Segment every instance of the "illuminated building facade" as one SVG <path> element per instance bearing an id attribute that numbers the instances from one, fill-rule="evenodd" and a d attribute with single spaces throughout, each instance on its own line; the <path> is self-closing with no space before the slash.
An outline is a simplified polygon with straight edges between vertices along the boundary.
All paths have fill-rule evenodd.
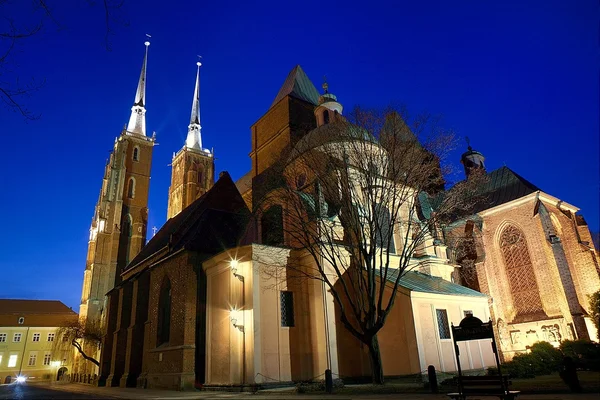
<path id="1" fill-rule="evenodd" d="M 7 384 L 16 381 L 19 376 L 25 378 L 27 382 L 32 383 L 55 381 L 72 373 L 73 352 L 63 346 L 55 346 L 59 336 L 57 330 L 61 327 L 66 326 L 78 320 L 77 314 L 68 307 L 59 301 L 35 300 L 0 299 L 0 384 Z"/>
<path id="2" fill-rule="evenodd" d="M 266 192 L 264 184 L 283 150 L 292 148 L 325 125 L 341 117 L 343 106 L 327 89 L 321 96 L 299 65 L 291 71 L 267 112 L 252 127 L 251 170 L 235 184 L 226 172 L 213 184 L 213 156 L 201 144 L 197 77 L 188 136 L 184 147 L 174 156 L 167 222 L 130 262 L 108 294 L 99 384 L 118 386 L 183 389 L 201 385 L 244 385 L 309 380 L 330 368 L 335 376 L 360 378 L 371 374 L 367 350 L 342 327 L 331 295 L 316 281 L 291 282 L 286 276 L 274 278 L 262 275 L 266 265 L 279 265 L 284 272 L 289 263 L 310 265 L 310 257 L 271 241 L 278 231 L 274 219 L 252 218 L 256 215 L 280 216 L 276 208 L 259 209 Z M 594 338 L 588 315 L 587 295 L 600 288 L 597 258 L 585 220 L 576 214 L 577 208 L 546 194 L 505 167 L 486 173 L 482 154 L 471 149 L 461 157 L 468 175 L 475 172 L 488 174 L 487 195 L 471 217 L 452 224 L 441 241 L 430 237 L 418 256 L 429 260 L 403 278 L 395 307 L 379 336 L 384 372 L 389 375 L 418 374 L 431 365 L 442 371 L 455 371 L 455 358 L 449 324 L 458 324 L 467 313 L 495 323 L 505 359 L 535 340 L 546 340 L 556 344 L 561 337 Z M 481 369 L 495 364 L 488 340 L 461 343 L 461 364 L 467 369 Z M 471 249 L 458 259 L 448 251 L 453 230 L 472 234 Z"/>

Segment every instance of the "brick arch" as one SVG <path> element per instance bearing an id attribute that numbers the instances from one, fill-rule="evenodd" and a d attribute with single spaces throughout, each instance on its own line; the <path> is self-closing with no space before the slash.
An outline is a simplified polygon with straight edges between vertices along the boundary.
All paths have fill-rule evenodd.
<path id="1" fill-rule="evenodd" d="M 516 312 L 516 317 L 520 318 L 544 313 L 539 290 L 530 254 L 525 236 L 523 230 L 517 226 L 512 224 L 505 224 L 499 230 L 498 241 L 498 245 L 504 264 L 505 270 L 513 301 L 513 305 Z"/>

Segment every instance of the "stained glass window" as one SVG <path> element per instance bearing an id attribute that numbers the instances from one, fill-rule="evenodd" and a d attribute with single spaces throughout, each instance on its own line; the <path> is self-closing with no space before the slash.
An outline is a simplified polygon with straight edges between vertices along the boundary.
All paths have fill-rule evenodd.
<path id="1" fill-rule="evenodd" d="M 524 235 L 519 229 L 513 226 L 507 226 L 503 231 L 500 238 L 500 246 L 502 253 L 510 287 L 513 298 L 513 303 L 518 315 L 536 314 L 543 311 L 540 295 L 531 260 Z"/>

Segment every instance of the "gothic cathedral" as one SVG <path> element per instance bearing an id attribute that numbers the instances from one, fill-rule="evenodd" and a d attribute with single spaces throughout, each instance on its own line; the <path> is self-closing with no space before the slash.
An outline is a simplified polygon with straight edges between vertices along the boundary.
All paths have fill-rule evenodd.
<path id="1" fill-rule="evenodd" d="M 155 134 L 150 137 L 146 135 L 146 74 L 149 42 L 145 42 L 145 55 L 129 122 L 115 141 L 114 146 L 106 165 L 99 197 L 91 224 L 79 316 L 82 324 L 100 326 L 107 310 L 106 294 L 121 282 L 121 273 L 146 244 L 150 176 Z M 209 190 L 214 185 L 214 159 L 212 151 L 202 148 L 200 117 L 200 63 L 198 62 L 190 122 L 186 141 L 182 149 L 173 156 L 171 185 L 169 190 L 168 209 L 168 219 L 178 214 L 186 207 Z M 75 369 L 82 373 L 94 372 L 94 367 L 80 359 Z"/>

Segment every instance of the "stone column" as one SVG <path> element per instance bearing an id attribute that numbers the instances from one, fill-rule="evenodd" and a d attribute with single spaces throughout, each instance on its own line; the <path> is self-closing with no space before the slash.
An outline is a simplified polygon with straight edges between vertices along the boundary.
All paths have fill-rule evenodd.
<path id="1" fill-rule="evenodd" d="M 131 323 L 128 329 L 126 346 L 125 363 L 124 372 L 120 380 L 120 387 L 136 387 L 137 380 L 142 370 L 142 360 L 144 340 L 144 326 L 148 316 L 149 286 L 149 278 L 150 274 L 145 272 L 133 281 L 132 296 Z"/>

